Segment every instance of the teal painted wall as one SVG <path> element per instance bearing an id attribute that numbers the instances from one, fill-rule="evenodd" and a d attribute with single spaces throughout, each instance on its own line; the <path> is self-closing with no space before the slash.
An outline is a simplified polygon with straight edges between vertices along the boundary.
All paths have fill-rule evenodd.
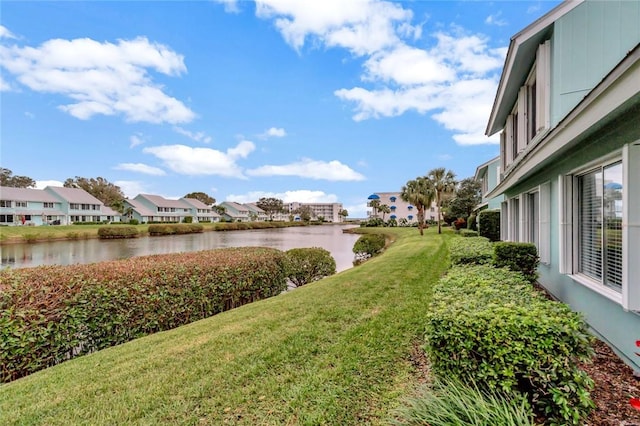
<path id="1" fill-rule="evenodd" d="M 576 149 L 550 160 L 548 165 L 538 173 L 506 191 L 507 198 L 530 190 L 543 183 L 551 182 L 551 210 L 550 239 L 551 243 L 550 264 L 539 266 L 539 282 L 555 297 L 571 306 L 573 310 L 582 313 L 596 335 L 609 343 L 625 362 L 640 372 L 640 358 L 634 354 L 637 350 L 634 342 L 640 338 L 640 314 L 632 312 L 625 312 L 619 304 L 576 282 L 568 276 L 559 273 L 559 224 L 558 175 L 569 174 L 585 164 L 622 149 L 624 144 L 640 140 L 640 128 L 637 124 L 640 113 L 640 106 L 637 106 L 593 135 Z M 640 280 L 640 276 L 629 279 Z"/>
<path id="2" fill-rule="evenodd" d="M 487 171 L 488 187 L 489 191 L 496 187 L 498 183 L 498 179 L 500 162 L 500 158 L 497 159 L 489 164 L 488 163 Z M 488 200 L 488 209 L 499 209 L 502 201 L 504 200 L 504 196 L 500 194 L 500 196 L 492 198 Z"/>
<path id="3" fill-rule="evenodd" d="M 587 0 L 567 14 L 556 21 L 552 38 L 551 111 L 551 127 L 553 127 L 584 98 L 587 93 L 634 47 L 640 42 L 640 1 L 617 1 Z"/>

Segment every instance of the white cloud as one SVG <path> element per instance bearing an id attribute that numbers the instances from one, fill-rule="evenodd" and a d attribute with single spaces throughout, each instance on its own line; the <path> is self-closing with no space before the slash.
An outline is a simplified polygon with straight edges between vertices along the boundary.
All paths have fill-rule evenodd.
<path id="1" fill-rule="evenodd" d="M 241 141 L 236 147 L 230 148 L 225 152 L 208 148 L 195 148 L 184 145 L 167 145 L 143 148 L 143 152 L 152 154 L 163 161 L 164 165 L 176 173 L 187 175 L 219 175 L 217 176 L 240 178 L 245 179 L 242 168 L 236 164 L 237 159 L 245 158 L 255 150 L 255 145 L 249 141 Z"/>
<path id="2" fill-rule="evenodd" d="M 238 5 L 238 0 L 214 0 L 214 2 L 222 4 L 224 7 L 225 12 L 230 13 L 239 13 L 240 9 Z"/>
<path id="3" fill-rule="evenodd" d="M 485 23 L 489 25 L 504 26 L 505 26 L 509 23 L 506 20 L 501 18 L 502 13 L 500 10 L 497 14 L 490 15 L 485 19 Z"/>
<path id="4" fill-rule="evenodd" d="M 151 175 L 156 176 L 162 176 L 167 175 L 165 171 L 159 168 L 150 166 L 142 163 L 121 163 L 114 167 L 114 169 L 119 170 L 129 171 Z"/>
<path id="5" fill-rule="evenodd" d="M 420 29 L 411 25 L 412 12 L 393 3 L 368 0 L 354 1 L 330 0 L 303 2 L 296 0 L 256 0 L 256 16 L 265 19 L 273 19 L 276 27 L 281 33 L 287 43 L 297 50 L 301 49 L 308 38 L 330 47 L 342 47 L 357 55 L 370 54 L 397 44 L 400 40 L 398 32 L 404 35 L 420 36 Z"/>
<path id="6" fill-rule="evenodd" d="M 208 136 L 203 132 L 192 132 L 178 126 L 174 126 L 173 129 L 174 131 L 191 139 L 195 141 L 200 142 L 207 144 L 211 142 L 212 138 Z"/>
<path id="7" fill-rule="evenodd" d="M 85 121 L 95 115 L 123 115 L 129 122 L 174 123 L 190 122 L 195 116 L 194 112 L 178 100 L 164 93 L 162 86 L 153 82 L 150 71 L 172 76 L 179 76 L 186 72 L 183 56 L 161 44 L 151 42 L 142 36 L 132 40 L 118 40 L 116 44 L 108 42 L 103 43 L 87 38 L 69 40 L 61 39 L 51 39 L 37 47 L 10 45 L 0 45 L 0 64 L 22 84 L 37 92 L 59 94 L 70 98 L 72 102 L 57 108 Z"/>
<path id="8" fill-rule="evenodd" d="M 326 162 L 308 159 L 300 160 L 302 161 L 284 165 L 266 165 L 247 171 L 247 174 L 253 176 L 295 176 L 318 180 L 341 181 L 359 181 L 367 179 L 363 175 L 355 171 L 349 167 L 336 160 Z"/>
<path id="9" fill-rule="evenodd" d="M 265 138 L 265 139 L 271 137 L 285 137 L 287 134 L 284 128 L 280 128 L 272 127 L 270 128 L 260 135 L 260 137 Z"/>
<path id="10" fill-rule="evenodd" d="M 6 81 L 2 75 L 0 75 L 0 91 L 10 91 L 12 88 L 10 84 Z"/>
<path id="11" fill-rule="evenodd" d="M 399 116 L 411 110 L 421 114 L 432 113 L 432 117 L 453 133 L 452 137 L 458 144 L 493 143 L 492 139 L 485 138 L 482 133 L 492 105 L 497 85 L 498 76 L 506 54 L 506 47 L 495 48 L 490 46 L 488 37 L 478 34 L 469 34 L 459 27 L 453 26 L 448 30 L 434 29 L 431 35 L 431 45 L 412 46 L 413 41 L 422 36 L 422 25 L 412 25 L 413 13 L 398 2 L 378 1 L 354 1 L 330 0 L 307 3 L 294 0 L 258 0 L 256 11 L 258 17 L 272 20 L 287 42 L 298 51 L 308 42 L 319 46 L 344 48 L 354 56 L 365 57 L 361 77 L 362 87 L 339 88 L 333 92 L 335 96 L 354 105 L 354 120 L 359 121 L 374 118 Z M 490 19 L 492 24 L 501 24 L 498 13 Z M 470 92 L 459 91 L 459 86 L 470 86 Z M 462 106 L 464 114 L 459 113 Z"/>
<path id="12" fill-rule="evenodd" d="M 1 25 L 0 26 L 0 39 L 5 38 L 12 39 L 16 39 L 17 37 L 10 31 L 5 27 Z"/>
<path id="13" fill-rule="evenodd" d="M 134 181 L 120 180 L 113 183 L 118 186 L 119 186 L 124 194 L 126 198 L 133 198 L 138 195 L 142 193 L 147 193 L 151 192 L 147 184 L 143 182 L 139 181 Z"/>
<path id="14" fill-rule="evenodd" d="M 338 202 L 338 197 L 334 194 L 328 194 L 322 191 L 306 190 L 290 190 L 292 191 L 279 192 L 253 191 L 246 194 L 232 194 L 228 195 L 225 201 L 232 201 L 242 203 L 254 202 L 264 197 L 281 199 L 285 203 L 297 202 L 308 203 L 333 203 Z"/>
<path id="15" fill-rule="evenodd" d="M 133 148 L 144 143 L 145 142 L 144 137 L 142 133 L 137 133 L 131 136 L 130 137 L 130 148 Z"/>
<path id="16" fill-rule="evenodd" d="M 55 180 L 36 180 L 36 184 L 35 188 L 38 189 L 43 189 L 48 186 L 59 187 L 63 187 L 63 182 Z"/>
<path id="17" fill-rule="evenodd" d="M 344 207 L 349 214 L 347 218 L 367 218 L 367 213 L 368 209 L 366 201 L 361 203 L 350 205 L 345 205 Z"/>

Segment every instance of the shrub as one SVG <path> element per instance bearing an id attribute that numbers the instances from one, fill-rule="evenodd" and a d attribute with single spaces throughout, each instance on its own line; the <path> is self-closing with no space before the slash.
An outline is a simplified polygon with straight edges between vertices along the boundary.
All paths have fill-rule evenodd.
<path id="1" fill-rule="evenodd" d="M 186 216 L 184 217 L 182 222 L 185 223 L 189 223 L 187 224 L 193 223 L 193 217 L 191 216 Z"/>
<path id="2" fill-rule="evenodd" d="M 386 242 L 384 235 L 380 234 L 365 234 L 361 235 L 354 245 L 352 251 L 357 255 L 365 253 L 369 256 L 373 256 L 377 254 L 383 250 L 385 246 Z"/>
<path id="3" fill-rule="evenodd" d="M 504 268 L 498 269 L 485 265 L 455 266 L 434 288 L 433 305 L 427 321 L 426 347 L 433 369 L 439 376 L 459 378 L 464 381 L 474 379 L 480 385 L 491 391 L 508 392 L 525 395 L 536 412 L 556 424 L 580 425 L 593 406 L 589 394 L 594 382 L 576 366 L 579 362 L 588 360 L 592 354 L 590 333 L 582 317 L 564 304 L 548 300 L 535 290 L 521 274 Z"/>
<path id="4" fill-rule="evenodd" d="M 464 384 L 456 380 L 444 379 L 435 379 L 434 383 L 421 389 L 418 395 L 407 400 L 404 407 L 396 410 L 397 419 L 391 423 L 400 426 L 419 426 L 423 425 L 438 426 L 465 425 L 472 426 L 533 426 L 532 411 L 527 399 L 514 397 L 506 394 L 482 390 L 474 383 Z"/>
<path id="5" fill-rule="evenodd" d="M 449 245 L 450 257 L 452 264 L 487 264 L 491 262 L 493 255 L 493 248 L 492 244 L 487 238 L 481 237 L 475 238 L 454 238 L 450 240 Z"/>
<path id="6" fill-rule="evenodd" d="M 493 262 L 496 267 L 507 267 L 511 270 L 521 272 L 530 282 L 535 282 L 537 278 L 537 267 L 539 263 L 539 259 L 535 245 L 532 243 L 506 242 L 499 242 L 494 244 L 494 253 Z"/>
<path id="7" fill-rule="evenodd" d="M 463 237 L 477 237 L 479 236 L 477 231 L 475 231 L 468 229 L 463 229 L 460 231 L 460 235 Z"/>
<path id="8" fill-rule="evenodd" d="M 132 226 L 124 226 L 121 225 L 117 226 L 103 226 L 98 229 L 98 235 L 100 239 L 130 238 L 134 238 L 139 236 L 139 233 L 136 227 Z"/>
<path id="9" fill-rule="evenodd" d="M 331 275 L 336 274 L 336 263 L 330 252 L 322 248 L 314 247 L 312 248 L 296 248 L 286 251 L 287 265 L 287 277 L 298 287 Z"/>
<path id="10" fill-rule="evenodd" d="M 168 235 L 179 234 L 200 233 L 204 231 L 204 225 L 195 223 L 185 224 L 175 224 L 171 223 L 169 224 L 153 224 L 149 225 L 148 229 L 149 235 L 154 236 Z"/>
<path id="11" fill-rule="evenodd" d="M 82 265 L 46 266 L 0 271 L 0 343 L 0 381 L 7 382 L 71 358 L 125 342 L 149 334 L 183 325 L 253 301 L 277 295 L 286 289 L 286 264 L 284 252 L 275 249 L 254 247 L 242 247 L 195 252 L 137 257 L 121 260 Z"/>
<path id="12" fill-rule="evenodd" d="M 139 223 L 140 222 L 136 219 L 130 219 L 128 222 L 128 224 L 133 225 L 138 225 Z"/>
<path id="13" fill-rule="evenodd" d="M 457 218 L 453 223 L 454 226 L 456 230 L 459 230 L 465 227 L 466 227 L 466 220 L 463 218 Z"/>
<path id="14" fill-rule="evenodd" d="M 500 240 L 500 210 L 484 210 L 479 213 L 478 226 L 479 235 L 487 238 L 493 242 Z"/>
<path id="15" fill-rule="evenodd" d="M 473 213 L 468 217 L 467 222 L 467 229 L 474 230 L 472 231 L 477 231 L 477 217 L 475 213 Z"/>

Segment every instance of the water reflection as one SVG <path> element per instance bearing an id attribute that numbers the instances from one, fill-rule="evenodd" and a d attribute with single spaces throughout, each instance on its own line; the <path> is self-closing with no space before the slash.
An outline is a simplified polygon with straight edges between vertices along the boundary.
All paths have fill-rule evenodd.
<path id="1" fill-rule="evenodd" d="M 64 265 L 80 263 L 91 263 L 101 261 L 127 258 L 135 256 L 168 253 L 187 252 L 229 247 L 262 246 L 285 250 L 301 247 L 322 247 L 330 252 L 336 261 L 338 272 L 352 267 L 353 256 L 352 248 L 359 235 L 342 233 L 345 226 L 328 225 L 324 226 L 293 227 L 289 228 L 222 232 L 207 232 L 199 234 L 180 235 L 119 240 L 84 240 L 47 242 L 32 244 L 15 244 L 0 246 L 1 266 L 19 268 L 55 264 Z"/>

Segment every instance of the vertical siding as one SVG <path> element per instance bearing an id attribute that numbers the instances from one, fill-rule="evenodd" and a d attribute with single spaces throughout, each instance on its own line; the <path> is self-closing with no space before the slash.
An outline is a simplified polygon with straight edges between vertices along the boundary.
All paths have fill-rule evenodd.
<path id="1" fill-rule="evenodd" d="M 552 63 L 552 85 L 551 126 L 554 126 L 583 99 L 586 94 L 635 46 L 640 42 L 640 1 L 610 1 L 586 1 L 558 20 L 554 25 Z"/>

